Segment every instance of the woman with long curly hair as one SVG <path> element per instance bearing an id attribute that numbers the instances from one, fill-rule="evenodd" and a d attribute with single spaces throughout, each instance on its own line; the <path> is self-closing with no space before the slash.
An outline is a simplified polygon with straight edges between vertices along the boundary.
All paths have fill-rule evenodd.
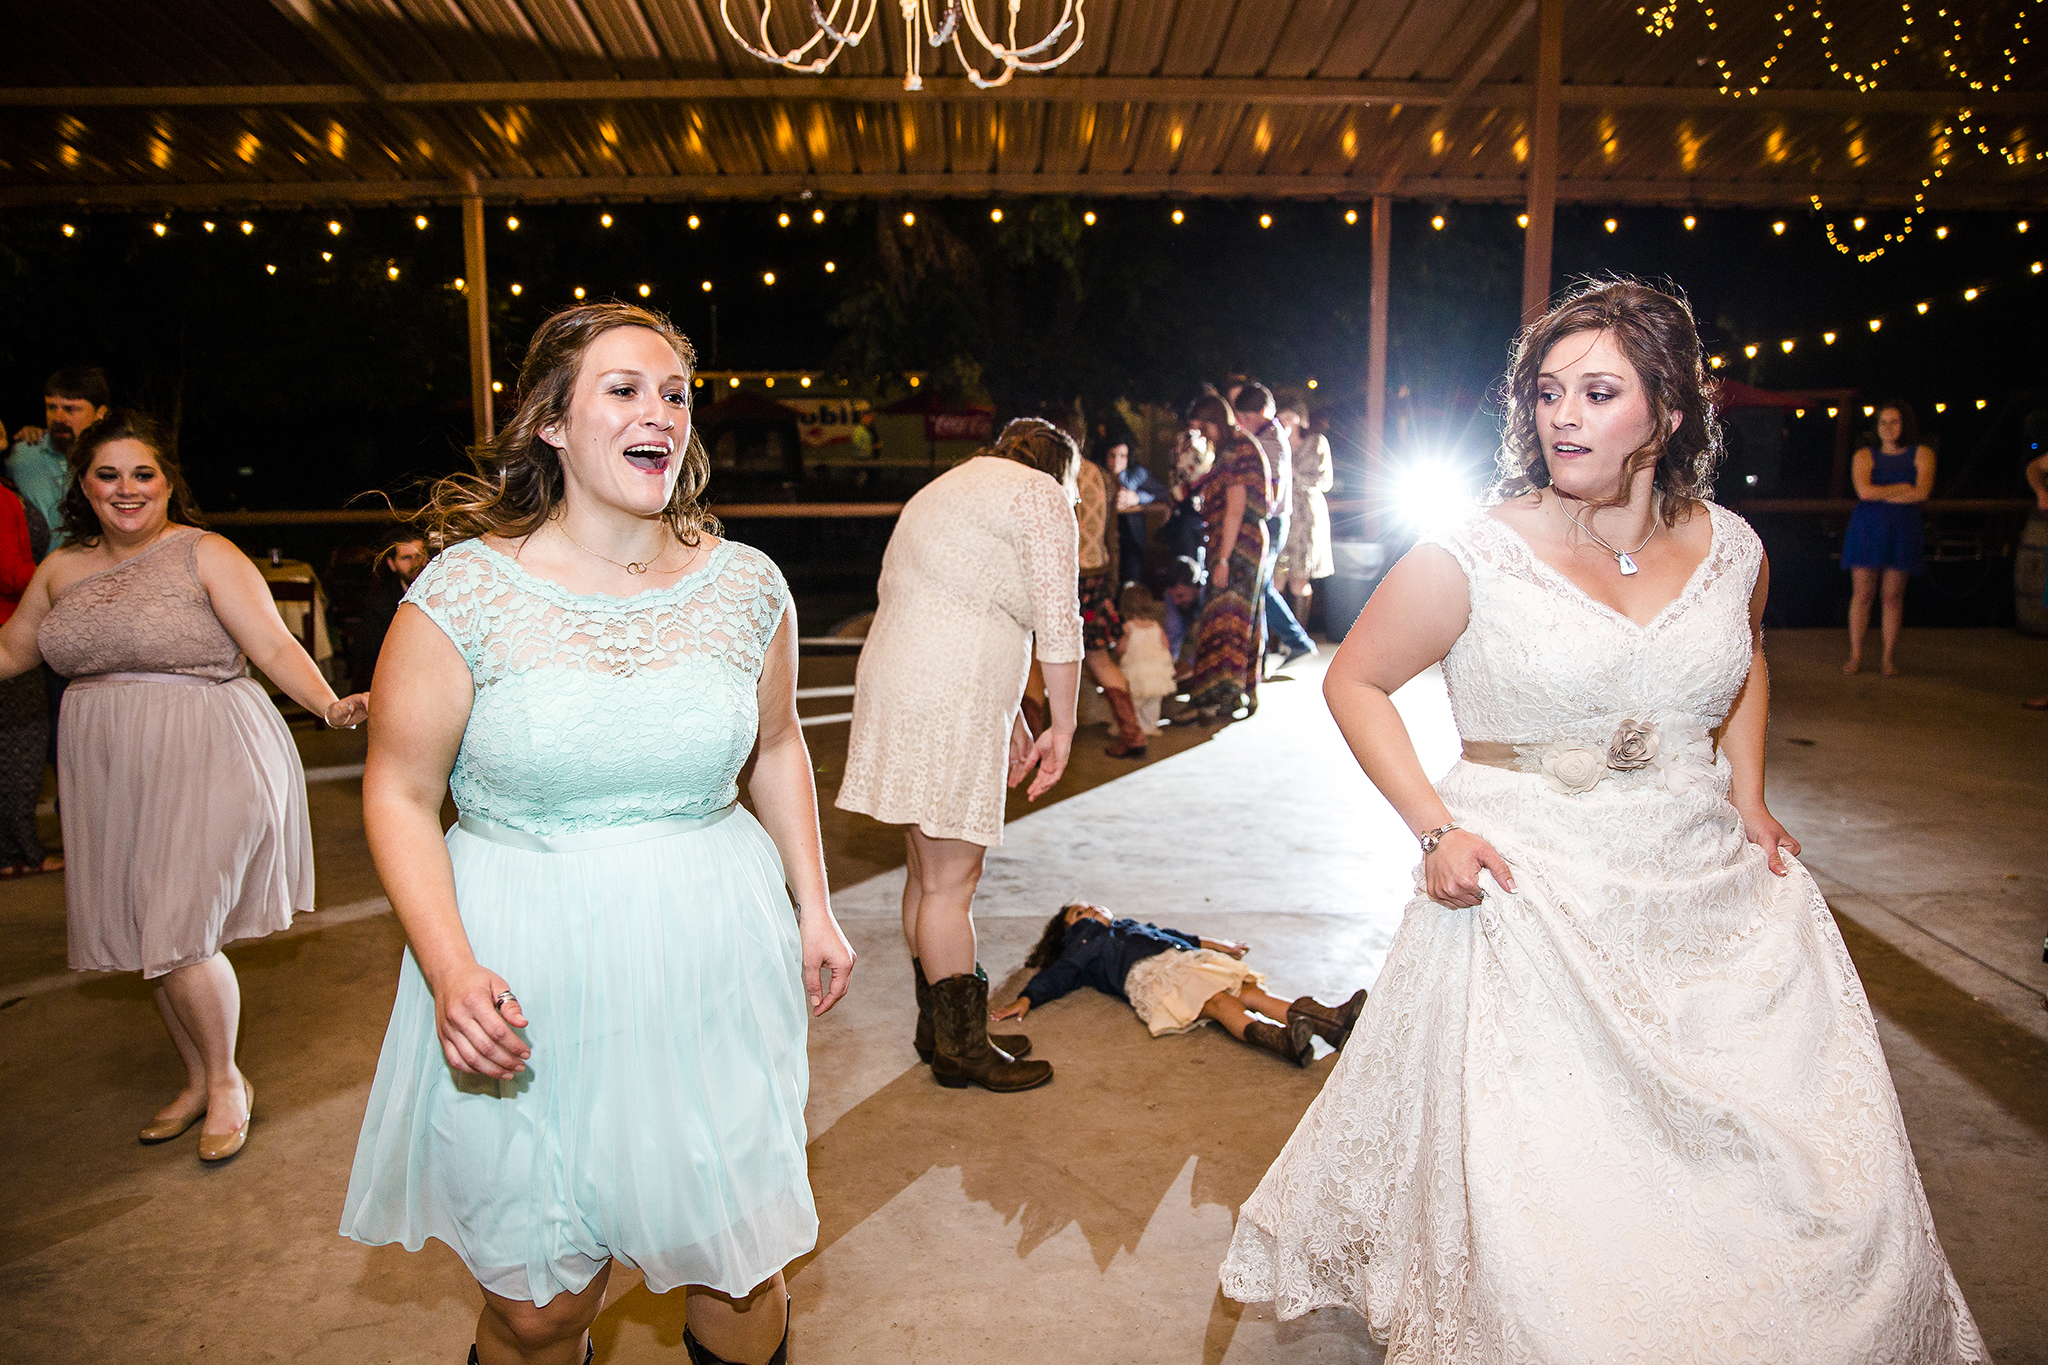
<path id="1" fill-rule="evenodd" d="M 373 680 L 377 713 L 363 783 L 370 852 L 409 941 L 355 1159 L 340 1230 L 365 1244 L 446 1242 L 484 1291 L 471 1362 L 583 1361 L 614 1258 L 638 1267 L 655 1293 L 686 1286 L 692 1361 L 784 1361 L 788 1318 L 782 1267 L 814 1245 L 817 1222 L 805 1162 L 806 1022 L 842 997 L 854 958 L 829 909 L 811 768 L 795 710 L 796 620 L 781 573 L 758 551 L 721 538 L 700 503 L 709 465 L 689 422 L 693 351 L 664 317 L 614 302 L 571 308 L 540 326 L 522 367 L 518 411 L 504 432 L 473 452 L 477 473 L 442 481 L 424 516 L 436 557 L 410 588 L 390 628 Z M 737 804 L 737 776 L 752 755 L 751 812 Z M 451 790 L 461 818 L 444 837 L 438 811 Z"/>
<path id="2" fill-rule="evenodd" d="M 1238 426 L 1231 404 L 1210 392 L 1196 401 L 1189 413 L 1189 439 L 1213 452 L 1212 465 L 1194 490 L 1201 502 L 1208 584 L 1197 626 L 1194 670 L 1185 684 L 1191 708 L 1205 724 L 1228 718 L 1240 708 L 1256 712 L 1258 683 L 1263 661 L 1265 588 L 1261 575 L 1268 546 L 1267 519 L 1272 488 L 1272 472 L 1262 448 Z"/>
<path id="3" fill-rule="evenodd" d="M 1324 693 L 1357 762 L 1420 839 L 1420 885 L 1337 1069 L 1242 1212 L 1221 1279 L 1232 1298 L 1276 1301 L 1281 1317 L 1341 1304 L 1363 1314 L 1392 1359 L 1443 1362 L 1649 1361 L 1981 1362 L 1984 1348 L 1938 1242 L 1868 1005 L 1826 902 L 1763 798 L 1768 686 L 1760 630 L 1769 574 L 1758 538 L 1740 518 L 1708 502 L 1719 445 L 1700 344 L 1686 304 L 1648 285 L 1618 280 L 1583 283 L 1522 332 L 1503 391 L 1506 420 L 1496 503 L 1417 547 L 1382 582 L 1330 665 Z M 1389 693 L 1440 662 L 1463 743 L 1463 761 L 1431 784 Z"/>
<path id="4" fill-rule="evenodd" d="M 166 434 L 143 412 L 114 408 L 81 433 L 71 454 L 71 481 L 60 507 L 68 541 L 41 563 L 0 635 L 0 678 L 17 676 L 44 662 L 66 679 L 58 753 L 70 965 L 81 970 L 142 972 L 187 1072 L 185 1087 L 138 1134 L 145 1144 L 168 1142 L 203 1120 L 197 1154 L 209 1162 L 234 1157 L 247 1141 L 254 1091 L 235 1058 L 241 1019 L 239 985 L 223 948 L 233 941 L 270 934 L 314 906 L 313 856 L 303 771 L 290 733 L 262 687 L 246 675 L 249 662 L 329 726 L 355 725 L 366 716 L 364 696 L 338 699 L 279 616 L 260 571 L 232 542 L 204 530 Z"/>

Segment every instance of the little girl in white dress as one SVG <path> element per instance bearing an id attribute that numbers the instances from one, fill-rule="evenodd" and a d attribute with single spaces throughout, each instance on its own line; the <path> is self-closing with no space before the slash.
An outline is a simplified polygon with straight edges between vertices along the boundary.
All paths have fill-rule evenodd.
<path id="1" fill-rule="evenodd" d="M 1127 626 L 1120 664 L 1126 677 L 1142 731 L 1148 735 L 1158 734 L 1162 700 L 1177 690 L 1173 655 L 1163 625 L 1164 608 L 1142 584 L 1133 583 L 1125 588 L 1120 606 Z"/>

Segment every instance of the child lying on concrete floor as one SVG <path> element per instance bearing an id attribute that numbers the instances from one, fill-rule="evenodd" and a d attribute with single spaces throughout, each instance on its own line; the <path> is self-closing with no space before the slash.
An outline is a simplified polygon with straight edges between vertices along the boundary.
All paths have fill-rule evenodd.
<path id="1" fill-rule="evenodd" d="M 1037 969 L 1018 1000 L 991 1015 L 994 1020 L 1014 1019 L 1085 984 L 1127 1001 L 1154 1036 L 1190 1031 L 1211 1018 L 1233 1036 L 1300 1066 L 1307 1066 L 1316 1035 L 1341 1050 L 1368 995 L 1360 989 L 1341 1007 L 1326 1006 L 1305 995 L 1289 1003 L 1265 992 L 1263 976 L 1241 965 L 1247 943 L 1211 940 L 1129 919 L 1116 919 L 1101 905 L 1070 903 L 1053 916 L 1025 965 Z"/>

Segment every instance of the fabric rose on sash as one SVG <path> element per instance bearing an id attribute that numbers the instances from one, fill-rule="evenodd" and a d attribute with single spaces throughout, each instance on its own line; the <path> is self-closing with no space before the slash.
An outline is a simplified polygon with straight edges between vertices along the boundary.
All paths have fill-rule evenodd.
<path id="1" fill-rule="evenodd" d="M 1607 760 L 1597 749 L 1572 745 L 1556 745 L 1546 749 L 1541 756 L 1539 770 L 1553 788 L 1565 794 L 1578 795 L 1591 791 L 1605 775 Z"/>
<path id="2" fill-rule="evenodd" d="M 1606 751 L 1605 767 L 1617 771 L 1635 771 L 1651 765 L 1655 761 L 1658 751 L 1658 734 L 1654 726 L 1632 719 L 1626 719 L 1617 729 Z"/>

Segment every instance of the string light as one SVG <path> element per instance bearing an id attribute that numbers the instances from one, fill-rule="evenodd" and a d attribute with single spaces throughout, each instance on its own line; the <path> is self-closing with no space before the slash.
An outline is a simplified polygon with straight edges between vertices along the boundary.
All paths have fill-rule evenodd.
<path id="1" fill-rule="evenodd" d="M 826 217 L 825 212 L 821 207 L 813 210 L 811 217 L 814 224 L 824 224 Z"/>
<path id="2" fill-rule="evenodd" d="M 585 288 L 581 286 L 577 286 L 572 291 L 573 297 L 579 300 L 583 300 L 586 296 L 586 292 Z"/>
<path id="3" fill-rule="evenodd" d="M 1822 333 L 1824 344 L 1829 345 L 1833 345 L 1837 338 L 1837 333 L 1830 331 Z"/>
<path id="4" fill-rule="evenodd" d="M 1975 401 L 1975 405 L 1978 410 L 1984 409 L 1987 405 L 1988 400 L 1980 398 Z"/>
<path id="5" fill-rule="evenodd" d="M 1272 218 L 1270 214 L 1261 214 L 1258 221 L 1259 225 L 1262 229 L 1269 229 L 1272 225 Z"/>
<path id="6" fill-rule="evenodd" d="M 919 376 L 911 375 L 908 380 L 910 387 L 915 388 L 920 386 L 921 381 Z"/>
<path id="7" fill-rule="evenodd" d="M 1915 304 L 1917 312 L 1923 315 L 1929 311 L 1931 305 L 1929 301 L 1922 301 Z"/>
<path id="8" fill-rule="evenodd" d="M 1749 344 L 1744 347 L 1745 357 L 1752 359 L 1756 358 L 1759 349 L 1757 345 L 1753 344 Z"/>
<path id="9" fill-rule="evenodd" d="M 638 293 L 643 298 L 648 298 L 651 294 L 651 285 L 644 283 L 638 287 Z"/>
<path id="10" fill-rule="evenodd" d="M 267 264 L 265 268 L 267 274 L 274 276 L 277 272 L 277 268 L 275 264 Z M 395 279 L 395 271 L 394 276 Z"/>
<path id="11" fill-rule="evenodd" d="M 1445 226 L 1446 219 L 1442 214 L 1432 216 L 1431 225 L 1434 230 L 1442 230 Z"/>
<path id="12" fill-rule="evenodd" d="M 707 279 L 701 282 L 701 291 L 707 293 L 712 292 L 713 288 L 713 282 Z"/>
<path id="13" fill-rule="evenodd" d="M 2026 220 L 2019 220 L 2017 224 L 2017 231 L 2023 234 L 2029 231 L 2030 223 Z"/>
<path id="14" fill-rule="evenodd" d="M 1772 223 L 1772 230 L 1775 235 L 1782 235 L 1786 231 L 1787 225 L 1785 221 L 1779 220 Z"/>
<path id="15" fill-rule="evenodd" d="M 1092 209 L 1083 213 L 1083 223 L 1088 226 L 1094 226 L 1097 221 L 1097 214 Z"/>
<path id="16" fill-rule="evenodd" d="M 1875 411 L 1874 407 L 1866 404 L 1863 408 L 1863 415 L 1867 417 L 1874 415 Z"/>
<path id="17" fill-rule="evenodd" d="M 613 225 L 613 217 L 609 212 L 601 214 L 600 221 L 601 226 L 608 229 Z"/>
<path id="18" fill-rule="evenodd" d="M 774 376 L 770 375 L 764 378 L 764 385 L 769 388 L 773 388 L 775 384 L 775 380 Z"/>
<path id="19" fill-rule="evenodd" d="M 1830 407 L 1826 410 L 1828 418 L 1833 419 L 1838 417 L 1839 409 L 1835 407 Z"/>
<path id="20" fill-rule="evenodd" d="M 151 224 L 151 228 L 154 234 L 161 238 L 167 233 L 167 225 L 161 222 L 155 222 Z"/>
<path id="21" fill-rule="evenodd" d="M 492 389 L 493 393 L 502 393 L 503 389 L 503 383 L 499 380 L 492 380 Z"/>
<path id="22" fill-rule="evenodd" d="M 1708 366 L 1712 369 L 1717 369 L 1722 368 L 1725 362 L 1723 356 L 1715 355 L 1710 357 Z"/>
<path id="23" fill-rule="evenodd" d="M 1306 380 L 1306 388 L 1310 390 L 1316 390 L 1319 384 L 1315 378 L 1311 377 Z"/>
<path id="24" fill-rule="evenodd" d="M 1696 226 L 1696 216 L 1688 214 L 1683 218 L 1683 227 L 1688 231 L 1694 230 Z M 1526 214 L 1524 218 L 1526 221 Z"/>
<path id="25" fill-rule="evenodd" d="M 1934 405 L 1934 411 L 1938 414 L 1945 413 L 1947 406 L 1946 402 L 1936 402 Z"/>
<path id="26" fill-rule="evenodd" d="M 253 222 L 244 220 L 240 225 L 240 229 L 244 235 L 251 235 L 255 231 Z"/>
<path id="27" fill-rule="evenodd" d="M 811 387 L 812 379 L 808 374 L 800 377 L 800 386 L 806 388 Z"/>
<path id="28" fill-rule="evenodd" d="M 400 277 L 400 269 L 394 264 L 387 266 L 387 278 L 394 281 Z"/>
<path id="29" fill-rule="evenodd" d="M 1356 225 L 1358 218 L 1358 212 L 1354 209 L 1348 209 L 1345 214 L 1345 222 L 1349 225 Z"/>
<path id="30" fill-rule="evenodd" d="M 2030 266 L 2030 273 L 2039 274 L 2043 272 L 2043 262 L 2037 261 Z"/>
<path id="31" fill-rule="evenodd" d="M 517 282 L 512 282 L 509 287 L 510 293 L 515 297 L 523 294 L 523 286 Z"/>
<path id="32" fill-rule="evenodd" d="M 1795 343 L 1793 339 L 1786 339 L 1781 342 L 1781 348 L 1784 353 L 1789 354 L 1794 350 Z"/>
<path id="33" fill-rule="evenodd" d="M 1184 223 L 1185 219 L 1185 214 L 1183 210 L 1179 208 L 1174 208 L 1171 214 L 1171 221 L 1177 225 Z M 1355 220 L 1355 212 L 1351 217 Z"/>
<path id="34" fill-rule="evenodd" d="M 914 226 L 916 221 L 916 216 L 914 212 L 907 211 L 902 214 L 902 222 L 904 226 L 909 227 Z"/>
<path id="35" fill-rule="evenodd" d="M 740 379 L 736 376 L 729 377 L 729 387 L 736 388 L 740 385 Z"/>
<path id="36" fill-rule="evenodd" d="M 429 226 L 429 220 L 423 215 L 415 217 L 414 221 L 417 229 L 424 230 Z M 211 231 L 212 224 L 206 224 L 207 230 Z"/>
<path id="37" fill-rule="evenodd" d="M 1876 333 L 1881 329 L 1882 323 L 1882 318 L 1873 318 L 1869 320 L 1869 328 L 1871 332 Z"/>
<path id="38" fill-rule="evenodd" d="M 506 222 L 506 226 L 508 230 L 516 231 L 520 225 L 520 220 L 515 216 L 508 216 Z"/>
<path id="39" fill-rule="evenodd" d="M 330 234 L 338 236 L 342 231 L 342 224 L 337 220 L 330 220 L 327 225 Z"/>
<path id="40" fill-rule="evenodd" d="M 1936 236 L 1938 240 L 1945 240 L 1949 233 L 1949 228 L 1945 225 L 1936 227 Z"/>
<path id="41" fill-rule="evenodd" d="M 333 253 L 330 251 L 322 251 L 321 256 L 324 263 L 331 263 L 333 258 Z"/>
<path id="42" fill-rule="evenodd" d="M 999 207 L 990 209 L 990 220 L 995 223 L 999 223 L 1003 221 L 1003 210 Z"/>
<path id="43" fill-rule="evenodd" d="M 1867 220 L 1863 217 L 1859 216 L 1852 220 L 1853 227 L 1858 231 L 1862 231 L 1865 228 Z"/>
<path id="44" fill-rule="evenodd" d="M 458 292 L 466 290 L 466 280 L 461 277 L 457 277 L 453 282 L 453 286 Z"/>
<path id="45" fill-rule="evenodd" d="M 1979 296 L 1979 290 L 1973 287 L 1963 290 L 1963 298 L 1967 301 L 1973 301 Z"/>
<path id="46" fill-rule="evenodd" d="M 783 212 L 778 215 L 778 225 L 785 229 L 789 227 L 791 223 L 791 219 L 789 213 Z"/>
<path id="47" fill-rule="evenodd" d="M 1618 221 L 1613 218 L 1607 218 L 1604 223 L 1604 228 L 1610 234 L 1615 234 L 1618 230 Z"/>
<path id="48" fill-rule="evenodd" d="M 823 263 L 824 272 L 830 274 L 836 272 L 836 262 L 828 260 Z"/>
<path id="49" fill-rule="evenodd" d="M 687 218 L 687 225 L 690 230 L 697 230 L 700 226 L 700 219 L 697 215 L 693 214 Z"/>
<path id="50" fill-rule="evenodd" d="M 764 272 L 762 277 L 764 285 L 773 286 L 776 281 L 776 275 L 772 272 Z"/>
<path id="51" fill-rule="evenodd" d="M 211 221 L 202 221 L 202 229 L 209 234 L 215 230 L 215 223 Z"/>
<path id="52" fill-rule="evenodd" d="M 1529 224 L 1529 217 L 1527 213 L 1518 214 L 1517 220 L 1518 226 L 1523 229 L 1527 228 Z"/>

